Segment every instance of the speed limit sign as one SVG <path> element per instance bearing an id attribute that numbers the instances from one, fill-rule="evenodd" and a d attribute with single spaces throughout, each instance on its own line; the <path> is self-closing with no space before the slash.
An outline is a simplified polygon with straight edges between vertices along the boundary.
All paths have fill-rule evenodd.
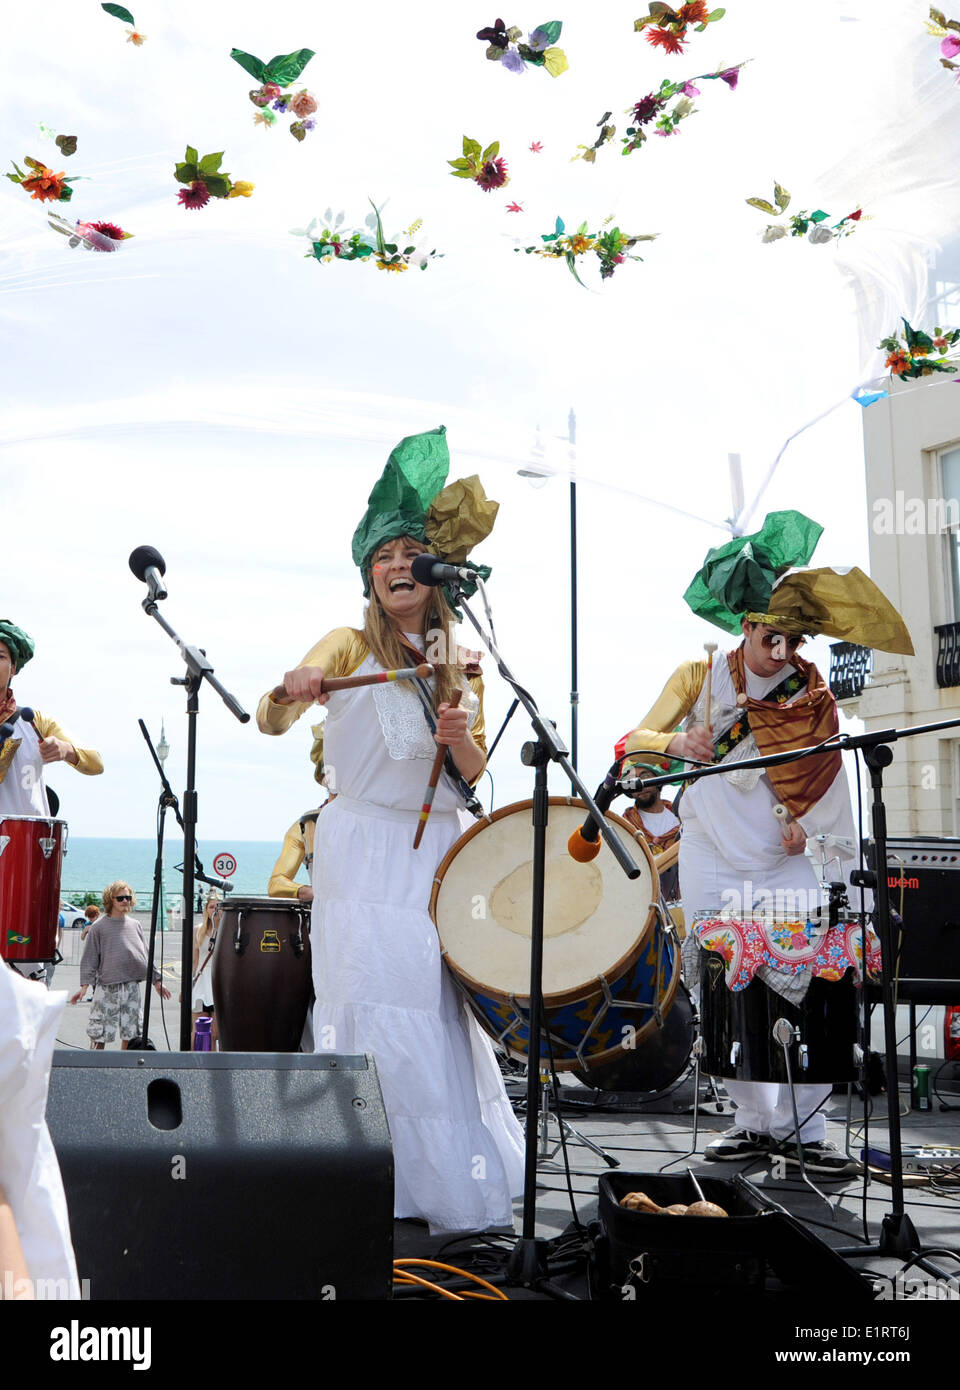
<path id="1" fill-rule="evenodd" d="M 234 856 L 230 852 L 224 851 L 218 853 L 213 860 L 213 868 L 215 873 L 222 878 L 228 878 L 236 873 L 237 866 L 237 862 Z"/>

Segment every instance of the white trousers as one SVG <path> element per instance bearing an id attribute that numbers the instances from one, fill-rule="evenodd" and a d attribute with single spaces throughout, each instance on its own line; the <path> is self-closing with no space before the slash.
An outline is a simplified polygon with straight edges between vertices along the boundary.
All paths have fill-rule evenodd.
<path id="1" fill-rule="evenodd" d="M 768 1135 L 778 1141 L 794 1135 L 795 1124 L 789 1086 L 776 1083 L 723 1080 L 728 1095 L 737 1107 L 736 1120 L 738 1125 L 752 1132 Z M 823 1141 L 826 1131 L 825 1118 L 822 1110 L 811 1116 L 811 1112 L 831 1094 L 831 1085 L 800 1084 L 794 1086 L 797 1114 L 801 1126 L 800 1137 L 802 1143 L 814 1143 Z"/>

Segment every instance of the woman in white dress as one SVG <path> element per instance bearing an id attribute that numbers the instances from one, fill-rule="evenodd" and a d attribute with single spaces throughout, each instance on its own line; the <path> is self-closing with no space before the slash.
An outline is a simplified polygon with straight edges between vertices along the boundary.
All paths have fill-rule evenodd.
<path id="1" fill-rule="evenodd" d="M 394 1149 L 396 1217 L 425 1219 L 432 1231 L 478 1229 L 512 1223 L 512 1198 L 522 1190 L 523 1134 L 512 1113 L 490 1042 L 467 1011 L 440 957 L 438 937 L 427 910 L 435 869 L 462 831 L 463 794 L 453 778 L 442 776 L 419 849 L 412 844 L 437 743 L 447 745 L 460 778 L 475 782 L 485 766 L 480 675 L 468 680 L 453 641 L 454 615 L 441 592 L 414 582 L 410 563 L 426 546 L 405 528 L 429 531 L 407 511 L 381 508 L 361 524 L 360 562 L 371 593 L 363 632 L 344 627 L 329 633 L 259 706 L 258 723 L 263 732 L 281 734 L 315 701 L 327 705 L 325 760 L 328 783 L 336 795 L 317 822 L 313 875 L 312 951 L 316 1000 L 313 1022 L 316 1051 L 369 1052 L 375 1057 Z M 407 683 L 391 682 L 322 694 L 322 677 L 374 673 L 416 664 L 413 652 L 426 653 L 437 669 L 430 683 L 437 732 L 432 734 L 416 691 Z M 449 699 L 459 688 L 463 704 L 453 708 Z"/>

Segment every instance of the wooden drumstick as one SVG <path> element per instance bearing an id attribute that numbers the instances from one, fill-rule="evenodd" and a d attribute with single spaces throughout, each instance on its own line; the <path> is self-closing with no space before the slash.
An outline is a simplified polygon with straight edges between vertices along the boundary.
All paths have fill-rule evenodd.
<path id="1" fill-rule="evenodd" d="M 712 735 L 711 718 L 712 688 L 713 656 L 718 648 L 718 643 L 705 642 L 704 647 L 708 657 L 706 680 L 705 707 L 705 726 L 708 733 Z"/>
<path id="2" fill-rule="evenodd" d="M 414 667 L 398 669 L 365 675 L 339 678 L 323 678 L 321 693 L 325 694 L 337 691 L 362 687 L 400 680 L 427 679 L 434 675 L 434 667 L 427 662 Z M 277 700 L 290 698 L 285 686 L 281 684 L 273 688 L 272 695 Z"/>
<path id="3" fill-rule="evenodd" d="M 432 805 L 435 793 L 444 764 L 447 749 L 447 745 L 440 744 L 437 749 L 423 803 L 414 841 L 414 850 L 419 847 Z M 450 709 L 458 706 L 461 700 L 462 690 L 458 689 L 453 694 L 449 703 Z"/>
<path id="4" fill-rule="evenodd" d="M 787 807 L 783 803 L 778 803 L 772 809 L 773 814 L 784 827 L 794 822 L 794 818 Z"/>

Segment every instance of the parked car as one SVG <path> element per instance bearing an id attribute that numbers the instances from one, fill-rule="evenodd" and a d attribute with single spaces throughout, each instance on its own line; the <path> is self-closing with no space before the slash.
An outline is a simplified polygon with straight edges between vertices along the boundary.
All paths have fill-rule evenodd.
<path id="1" fill-rule="evenodd" d="M 65 927 L 69 929 L 81 929 L 88 923 L 83 909 L 67 903 L 61 903 L 59 910 L 64 919 Z"/>

